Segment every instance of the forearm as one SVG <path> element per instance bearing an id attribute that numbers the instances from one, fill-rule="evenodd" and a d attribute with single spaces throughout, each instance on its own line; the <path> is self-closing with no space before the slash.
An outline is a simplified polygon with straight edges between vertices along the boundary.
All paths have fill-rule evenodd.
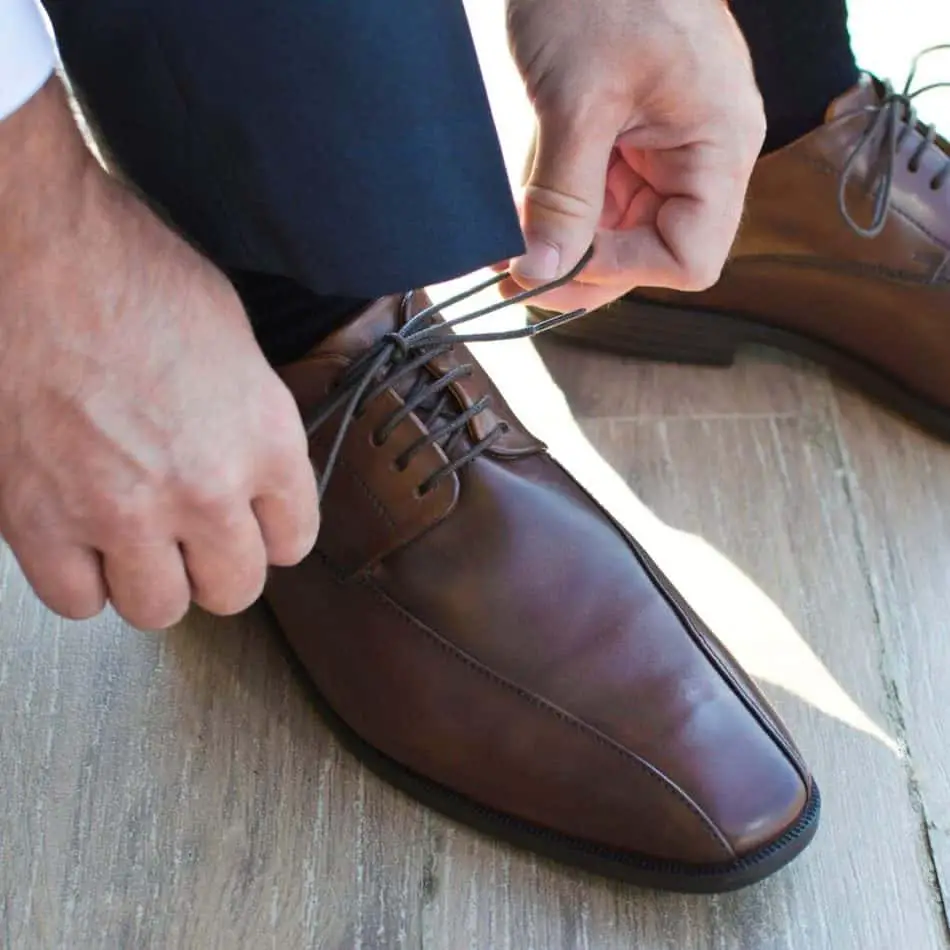
<path id="1" fill-rule="evenodd" d="M 52 77 L 11 115 L 0 122 L 0 272 L 25 253 L 30 253 L 49 231 L 48 224 L 57 219 L 69 229 L 68 220 L 75 215 L 82 203 L 84 184 L 96 166 L 95 159 L 87 147 L 70 108 L 65 89 L 58 78 Z"/>

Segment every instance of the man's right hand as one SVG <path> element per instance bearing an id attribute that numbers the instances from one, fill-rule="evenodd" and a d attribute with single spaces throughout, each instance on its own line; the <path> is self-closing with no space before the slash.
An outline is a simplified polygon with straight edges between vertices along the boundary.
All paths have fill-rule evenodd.
<path id="1" fill-rule="evenodd" d="M 179 620 L 192 600 L 213 613 L 228 614 L 242 610 L 260 596 L 267 566 L 297 563 L 313 546 L 319 523 L 316 489 L 302 424 L 291 395 L 261 354 L 237 295 L 225 277 L 152 214 L 146 206 L 104 172 L 82 142 L 59 82 L 53 79 L 30 102 L 0 124 L 0 529 L 41 600 L 64 617 L 87 618 L 99 612 L 108 599 L 133 626 L 156 630 Z"/>

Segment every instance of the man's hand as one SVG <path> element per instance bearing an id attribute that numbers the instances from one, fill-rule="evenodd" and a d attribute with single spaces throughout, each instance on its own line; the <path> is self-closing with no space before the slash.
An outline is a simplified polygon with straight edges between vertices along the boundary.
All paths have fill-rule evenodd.
<path id="1" fill-rule="evenodd" d="M 316 489 L 301 421 L 289 392 L 261 356 L 236 293 L 219 272 L 163 224 L 141 202 L 102 171 L 84 145 L 56 80 L 0 126 L 0 529 L 37 593 L 54 611 L 77 619 L 97 614 L 108 598 L 126 620 L 141 628 L 162 628 L 179 620 L 191 600 L 222 615 L 244 609 L 260 595 L 268 564 L 290 565 L 303 557 L 314 543 L 318 525 Z"/>
<path id="2" fill-rule="evenodd" d="M 550 309 L 596 308 L 641 285 L 698 291 L 716 282 L 737 230 L 748 181 L 763 140 L 766 123 L 747 48 L 724 1 L 713 0 L 507 0 L 510 44 L 539 118 L 539 134 L 521 211 L 529 252 L 513 263 L 514 280 L 503 289 L 508 295 L 563 274 L 577 263 L 596 235 L 596 256 L 575 281 L 537 300 Z"/>

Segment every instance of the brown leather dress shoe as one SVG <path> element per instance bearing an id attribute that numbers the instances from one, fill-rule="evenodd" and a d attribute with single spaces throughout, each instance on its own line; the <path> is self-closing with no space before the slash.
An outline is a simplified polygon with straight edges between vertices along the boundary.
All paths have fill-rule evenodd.
<path id="1" fill-rule="evenodd" d="M 437 316 L 420 293 L 380 300 L 283 374 L 307 419 L 313 463 L 321 476 L 323 521 L 316 549 L 299 567 L 272 571 L 265 597 L 317 692 L 317 705 L 346 743 L 369 767 L 412 796 L 478 829 L 573 865 L 641 884 L 684 891 L 718 891 L 749 885 L 782 867 L 805 847 L 818 825 L 819 793 L 785 729 L 752 683 L 632 538 L 586 494 L 519 422 L 469 352 Z"/>
<path id="2" fill-rule="evenodd" d="M 909 96 L 865 76 L 862 82 L 832 104 L 823 127 L 758 161 L 750 185 L 745 218 L 730 259 L 718 283 L 706 292 L 688 293 L 645 288 L 556 332 L 574 341 L 646 359 L 728 365 L 743 344 L 763 344 L 783 348 L 828 365 L 839 375 L 944 438 L 950 439 L 950 144 L 916 120 Z"/>

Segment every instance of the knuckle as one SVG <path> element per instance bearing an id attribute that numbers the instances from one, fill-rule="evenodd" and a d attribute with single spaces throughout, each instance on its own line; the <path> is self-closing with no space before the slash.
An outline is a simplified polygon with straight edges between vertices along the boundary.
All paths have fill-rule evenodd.
<path id="1" fill-rule="evenodd" d="M 273 445 L 269 459 L 262 465 L 263 471 L 258 472 L 258 477 L 265 484 L 260 487 L 271 486 L 278 491 L 282 490 L 289 491 L 294 486 L 302 484 L 304 479 L 314 480 L 314 474 L 309 452 L 305 437 L 299 439 L 291 438 L 282 439 Z"/>
<path id="2" fill-rule="evenodd" d="M 739 145 L 742 150 L 743 158 L 748 158 L 753 161 L 758 158 L 767 133 L 767 121 L 761 97 L 756 92 L 755 97 L 746 103 L 739 111 L 739 120 L 731 123 L 734 139 Z"/>
<path id="3" fill-rule="evenodd" d="M 287 456 L 305 453 L 307 441 L 301 417 L 293 397 L 285 386 L 277 392 L 272 404 L 265 409 L 261 420 L 268 443 L 280 454 Z"/>
<path id="4" fill-rule="evenodd" d="M 94 505 L 94 518 L 109 535 L 118 536 L 124 539 L 138 539 L 151 533 L 157 517 L 157 506 L 154 492 L 149 488 L 139 488 L 125 493 L 118 493 L 101 499 L 98 505 Z"/>
<path id="5" fill-rule="evenodd" d="M 86 558 L 81 551 L 63 545 L 62 539 L 50 534 L 34 535 L 19 525 L 5 538 L 26 579 L 41 602 L 53 612 L 69 620 L 87 620 L 97 615 L 104 609 L 107 599 L 98 564 L 91 558 Z"/>
<path id="6" fill-rule="evenodd" d="M 745 130 L 741 140 L 743 145 L 743 159 L 749 167 L 747 177 L 751 172 L 751 168 L 760 155 L 766 136 L 767 130 L 764 118 L 762 122 L 750 124 Z"/>
<path id="7" fill-rule="evenodd" d="M 244 489 L 246 479 L 243 470 L 238 464 L 228 461 L 224 461 L 204 471 L 202 477 L 191 479 L 183 488 L 182 492 L 188 508 L 199 511 L 217 521 L 228 520 Z"/>
<path id="8" fill-rule="evenodd" d="M 299 527 L 285 538 L 277 538 L 272 544 L 268 545 L 268 559 L 272 565 L 282 567 L 290 567 L 299 563 L 310 553 L 314 546 L 318 535 L 319 525 L 319 514 L 309 523 Z"/>
<path id="9" fill-rule="evenodd" d="M 571 84 L 556 81 L 555 74 L 547 71 L 534 77 L 531 92 L 536 110 L 543 129 L 547 124 L 553 129 L 558 129 L 562 135 L 574 133 L 579 123 L 579 114 L 585 112 L 585 104 L 589 94 L 589 84 L 575 86 Z"/>
<path id="10" fill-rule="evenodd" d="M 41 504 L 32 504 L 25 506 L 8 506 L 0 502 L 0 521 L 4 534 L 35 538 L 50 534 L 50 529 L 55 523 L 56 519 L 49 506 Z"/>
<path id="11" fill-rule="evenodd" d="M 181 620 L 188 610 L 189 602 L 188 597 L 178 590 L 155 588 L 127 603 L 113 598 L 113 604 L 120 615 L 135 628 L 146 630 L 160 630 L 172 626 Z"/>
<path id="12" fill-rule="evenodd" d="M 300 412 L 295 399 L 289 388 L 277 377 L 268 398 L 266 405 L 274 423 L 290 426 L 298 426 L 300 419 Z"/>
<path id="13" fill-rule="evenodd" d="M 48 598 L 42 598 L 48 607 L 61 616 L 68 620 L 79 621 L 89 620 L 101 613 L 105 606 L 105 598 L 95 587 L 89 585 L 85 587 L 75 586 L 69 589 L 62 590 L 58 594 Z"/>
<path id="14" fill-rule="evenodd" d="M 700 272 L 689 276 L 686 281 L 683 289 L 690 292 L 699 292 L 707 290 L 714 286 L 718 280 L 719 275 L 718 270 L 715 274 L 708 272 Z"/>
<path id="15" fill-rule="evenodd" d="M 690 292 L 698 292 L 706 290 L 714 286 L 718 282 L 725 262 L 704 260 L 695 262 L 686 269 L 679 289 Z"/>
<path id="16" fill-rule="evenodd" d="M 316 485 L 311 472 L 306 479 L 289 485 L 285 492 L 270 493 L 268 497 L 259 499 L 254 509 L 265 543 L 268 563 L 275 566 L 294 566 L 309 554 L 315 544 L 320 525 L 320 506 Z"/>
<path id="17" fill-rule="evenodd" d="M 87 620 L 98 615 L 104 609 L 106 602 L 104 592 L 101 586 L 82 573 L 68 569 L 61 569 L 52 577 L 38 579 L 37 592 L 41 600 L 53 611 L 66 619 L 77 621 Z"/>
<path id="18" fill-rule="evenodd" d="M 591 203 L 580 196 L 572 195 L 557 188 L 540 183 L 535 183 L 528 186 L 525 190 L 525 198 L 536 212 L 540 210 L 552 215 L 575 221 L 587 222 L 597 211 Z"/>
<path id="19" fill-rule="evenodd" d="M 299 417 L 299 412 L 294 398 L 288 386 L 275 373 L 271 373 L 260 386 L 255 402 L 255 415 L 263 424 L 276 423 Z"/>
<path id="20" fill-rule="evenodd" d="M 258 600 L 263 592 L 266 576 L 265 566 L 256 564 L 252 566 L 237 567 L 227 586 L 218 586 L 196 593 L 195 600 L 201 607 L 210 613 L 221 616 L 230 616 L 243 612 Z"/>
<path id="21" fill-rule="evenodd" d="M 0 524 L 5 534 L 9 533 L 24 537 L 33 537 L 48 534 L 62 518 L 62 514 L 54 500 L 30 490 L 25 485 L 6 483 L 0 493 Z"/>
<path id="22" fill-rule="evenodd" d="M 591 132 L 604 126 L 619 127 L 619 114 L 628 111 L 629 100 L 624 83 L 618 80 L 611 70 L 605 70 L 590 62 L 585 82 L 566 82 L 554 72 L 539 78 L 535 93 L 535 105 L 544 131 L 545 127 L 555 130 L 559 141 L 577 142 L 590 136 Z"/>

